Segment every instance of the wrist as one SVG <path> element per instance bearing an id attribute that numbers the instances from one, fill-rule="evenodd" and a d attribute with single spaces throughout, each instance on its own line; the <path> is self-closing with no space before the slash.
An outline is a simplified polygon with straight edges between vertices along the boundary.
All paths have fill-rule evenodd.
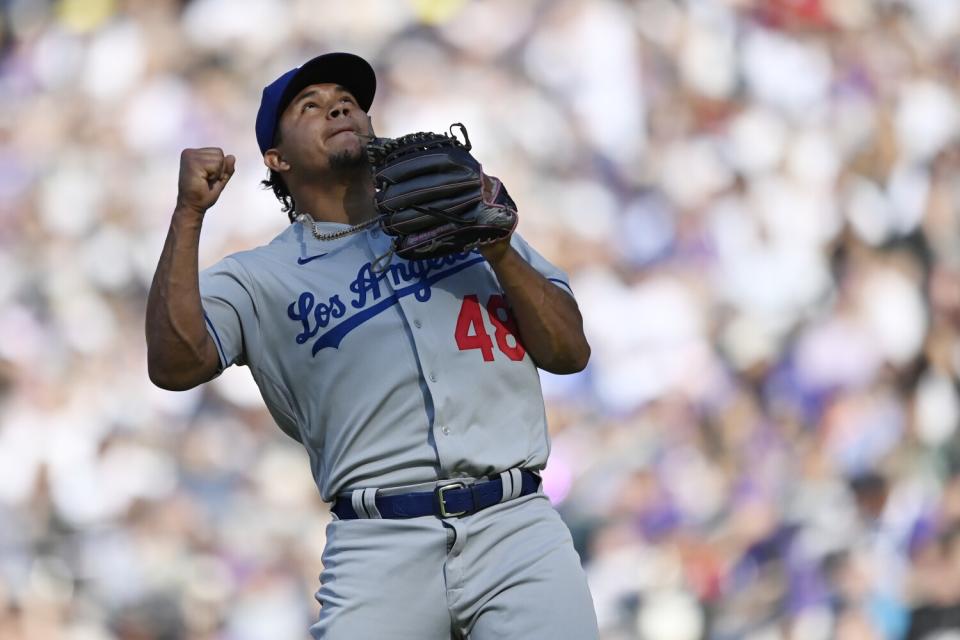
<path id="1" fill-rule="evenodd" d="M 509 238 L 490 244 L 480 245 L 479 248 L 480 253 L 493 268 L 497 268 L 506 262 L 511 254 L 515 253 L 512 249 Z"/>
<path id="2" fill-rule="evenodd" d="M 173 217 L 178 220 L 201 222 L 207 209 L 202 209 L 178 200 L 175 207 Z"/>

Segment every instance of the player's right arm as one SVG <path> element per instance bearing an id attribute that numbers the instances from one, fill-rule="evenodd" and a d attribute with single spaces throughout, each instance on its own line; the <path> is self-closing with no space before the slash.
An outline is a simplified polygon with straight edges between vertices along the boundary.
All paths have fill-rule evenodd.
<path id="1" fill-rule="evenodd" d="M 149 293 L 146 314 L 146 333 L 149 377 L 154 384 L 167 390 L 185 390 L 212 379 L 218 372 L 220 363 L 217 348 L 206 328 L 199 286 L 198 257 L 199 238 L 204 214 L 217 200 L 235 170 L 235 158 L 218 148 L 184 149 L 181 155 L 177 201 L 166 240 Z"/>

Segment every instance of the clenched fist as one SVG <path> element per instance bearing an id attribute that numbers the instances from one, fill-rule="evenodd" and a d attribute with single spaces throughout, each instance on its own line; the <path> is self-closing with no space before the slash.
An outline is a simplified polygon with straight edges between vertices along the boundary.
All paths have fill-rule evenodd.
<path id="1" fill-rule="evenodd" d="M 235 156 L 225 155 L 222 149 L 214 147 L 195 149 L 184 149 L 181 154 L 178 186 L 179 190 L 177 202 L 179 207 L 185 207 L 202 214 L 216 202 L 235 169 Z"/>

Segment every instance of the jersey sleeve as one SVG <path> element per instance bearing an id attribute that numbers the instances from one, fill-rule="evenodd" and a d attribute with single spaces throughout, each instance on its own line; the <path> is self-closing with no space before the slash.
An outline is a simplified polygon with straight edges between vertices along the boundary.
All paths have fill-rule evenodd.
<path id="1" fill-rule="evenodd" d="M 220 371 L 234 364 L 245 364 L 248 360 L 245 346 L 250 342 L 244 338 L 256 329 L 256 315 L 253 295 L 243 269 L 235 259 L 229 257 L 200 272 L 199 282 L 201 298 L 207 330 L 215 342 L 220 360 Z"/>
<path id="2" fill-rule="evenodd" d="M 563 271 L 551 263 L 528 244 L 517 232 L 511 235 L 511 246 L 535 269 L 548 280 L 559 286 L 572 296 L 574 294 L 570 286 L 568 275 Z"/>

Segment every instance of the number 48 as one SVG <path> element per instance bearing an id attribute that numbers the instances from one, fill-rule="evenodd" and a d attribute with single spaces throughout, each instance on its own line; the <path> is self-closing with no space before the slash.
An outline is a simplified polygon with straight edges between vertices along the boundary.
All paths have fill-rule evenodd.
<path id="1" fill-rule="evenodd" d="M 493 342 L 487 332 L 477 295 L 465 295 L 457 320 L 455 332 L 456 342 L 460 350 L 479 349 L 485 362 L 494 361 Z M 513 361 L 519 361 L 523 359 L 525 351 L 517 336 L 518 332 L 515 319 L 504 297 L 495 293 L 489 299 L 486 305 L 487 314 L 495 329 L 494 337 L 500 351 Z M 509 335 L 515 343 L 511 346 L 507 339 Z"/>

